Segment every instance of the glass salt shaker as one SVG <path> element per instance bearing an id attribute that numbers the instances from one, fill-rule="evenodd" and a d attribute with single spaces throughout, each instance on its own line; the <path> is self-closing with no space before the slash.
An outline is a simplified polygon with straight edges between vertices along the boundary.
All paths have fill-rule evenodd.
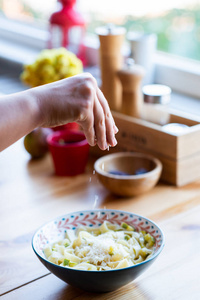
<path id="1" fill-rule="evenodd" d="M 171 88 L 165 85 L 157 84 L 149 84 L 151 85 L 147 85 L 143 86 L 142 90 L 143 94 L 143 100 L 142 119 L 143 119 L 156 124 L 163 125 L 167 124 L 169 121 L 170 116 L 168 110 L 169 104 L 171 100 Z"/>

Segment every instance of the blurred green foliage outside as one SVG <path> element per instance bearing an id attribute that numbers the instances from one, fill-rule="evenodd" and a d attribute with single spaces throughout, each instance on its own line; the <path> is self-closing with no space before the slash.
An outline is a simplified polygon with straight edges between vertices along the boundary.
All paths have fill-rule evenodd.
<path id="1" fill-rule="evenodd" d="M 158 50 L 172 54 L 196 60 L 200 60 L 200 5 L 194 5 L 188 8 L 182 9 L 175 8 L 156 16 L 135 17 L 130 15 L 116 19 L 111 15 L 109 20 L 105 19 L 105 16 L 97 13 L 90 14 L 87 28 L 87 32 L 94 33 L 96 28 L 111 21 L 117 25 L 124 26 L 127 30 L 127 32 L 132 31 L 138 31 L 146 33 L 155 33 L 158 38 L 158 42 L 157 46 Z M 41 11 L 35 11 L 21 0 L 20 1 L 21 5 L 23 8 L 23 12 L 34 20 L 39 20 L 47 23 L 48 18 L 45 12 L 41 13 Z M 0 12 L 3 13 L 1 9 L 5 0 L 0 0 Z"/>
<path id="2" fill-rule="evenodd" d="M 158 38 L 158 44 L 157 46 L 158 50 L 180 56 L 196 60 L 200 60 L 200 6 L 196 6 L 189 9 L 173 9 L 158 16 L 150 17 L 144 17 L 136 18 L 132 16 L 127 16 L 120 25 L 126 27 L 127 32 L 132 31 L 138 31 L 146 33 L 155 33 Z M 95 27 L 106 24 L 102 21 L 95 21 L 94 15 L 88 27 L 88 32 L 94 32 Z"/>

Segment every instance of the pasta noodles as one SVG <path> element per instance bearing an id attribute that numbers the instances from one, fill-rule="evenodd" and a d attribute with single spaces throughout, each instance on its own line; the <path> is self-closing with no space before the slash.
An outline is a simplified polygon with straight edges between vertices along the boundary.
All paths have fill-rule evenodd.
<path id="1" fill-rule="evenodd" d="M 77 228 L 76 232 L 74 236 L 68 231 L 65 238 L 45 248 L 44 253 L 47 259 L 51 262 L 61 266 L 83 270 L 99 271 L 106 270 L 119 269 L 135 265 L 143 261 L 152 256 L 153 252 L 153 247 L 155 243 L 155 238 L 145 231 L 137 232 L 133 227 L 125 223 L 118 225 L 106 221 L 99 227 L 88 227 L 84 226 Z"/>

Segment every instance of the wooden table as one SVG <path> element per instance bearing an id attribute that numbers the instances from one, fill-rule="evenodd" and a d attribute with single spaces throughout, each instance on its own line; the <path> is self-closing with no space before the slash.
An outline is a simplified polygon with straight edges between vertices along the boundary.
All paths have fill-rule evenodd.
<path id="1" fill-rule="evenodd" d="M 30 157 L 24 149 L 22 140 L 0 153 L 0 283 L 0 294 L 3 300 L 13 300 L 24 299 L 28 300 L 87 299 L 164 299 L 168 300 L 177 299 L 200 299 L 200 286 L 199 282 L 200 272 L 200 181 L 194 183 L 181 188 L 160 184 L 146 194 L 133 198 L 126 199 L 113 197 L 99 182 L 93 171 L 93 159 L 92 157 L 85 173 L 74 178 L 54 176 L 53 164 L 49 155 L 39 161 L 30 161 Z M 114 292 L 103 294 L 92 294 L 69 286 L 53 275 L 39 262 L 31 247 L 31 238 L 38 227 L 59 215 L 74 211 L 95 208 L 121 209 L 143 215 L 155 221 L 164 231 L 166 242 L 164 249 L 153 265 L 132 283 Z"/>

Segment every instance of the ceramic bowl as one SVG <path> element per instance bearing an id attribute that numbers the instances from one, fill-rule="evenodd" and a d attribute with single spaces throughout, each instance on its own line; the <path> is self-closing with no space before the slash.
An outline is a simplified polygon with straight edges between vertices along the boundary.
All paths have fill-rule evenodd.
<path id="1" fill-rule="evenodd" d="M 119 196 L 129 197 L 138 195 L 148 191 L 154 187 L 157 183 L 160 177 L 162 169 L 162 165 L 160 161 L 152 156 L 140 153 L 126 152 L 121 152 L 119 153 L 109 154 L 102 157 L 97 160 L 94 165 L 95 170 L 101 183 L 109 190 L 113 193 Z"/>
<path id="2" fill-rule="evenodd" d="M 107 292 L 115 290 L 131 282 L 149 267 L 155 260 L 162 251 L 164 244 L 164 237 L 160 228 L 152 221 L 146 218 L 133 213 L 116 210 L 100 209 L 92 210 L 70 213 L 56 218 L 38 229 L 34 235 L 32 241 L 32 246 L 35 253 L 39 259 L 49 271 L 67 283 L 75 287 L 83 289 L 92 292 Z M 83 225 L 93 227 L 98 227 L 106 220 L 114 224 L 120 224 L 124 222 L 135 227 L 138 230 L 143 230 L 148 232 L 155 238 L 154 253 L 150 258 L 140 263 L 133 266 L 121 269 L 102 271 L 94 271 L 78 270 L 71 268 L 56 265 L 48 261 L 45 257 L 43 250 L 47 245 L 64 238 L 65 234 L 68 229 L 75 230 L 78 226 Z"/>
<path id="3" fill-rule="evenodd" d="M 56 175 L 63 176 L 74 176 L 79 174 L 84 173 L 88 161 L 89 155 L 89 145 L 83 132 L 79 130 L 72 130 L 64 129 L 66 130 L 57 131 L 48 136 L 47 139 L 48 146 L 52 157 Z"/>

